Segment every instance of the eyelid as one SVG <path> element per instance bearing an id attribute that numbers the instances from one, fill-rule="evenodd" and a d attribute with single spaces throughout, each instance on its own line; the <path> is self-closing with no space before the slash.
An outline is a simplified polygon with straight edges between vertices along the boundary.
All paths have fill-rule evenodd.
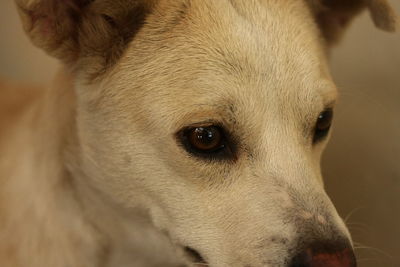
<path id="1" fill-rule="evenodd" d="M 198 122 L 188 125 L 184 127 L 186 129 L 202 127 L 210 127 L 212 126 L 221 127 L 222 124 L 220 122 L 211 120 L 207 120 L 207 121 Z"/>
<path id="2" fill-rule="evenodd" d="M 333 110 L 336 104 L 336 99 L 331 101 L 330 101 L 325 104 L 324 103 L 324 108 L 322 112 L 321 113 L 328 110 Z"/>

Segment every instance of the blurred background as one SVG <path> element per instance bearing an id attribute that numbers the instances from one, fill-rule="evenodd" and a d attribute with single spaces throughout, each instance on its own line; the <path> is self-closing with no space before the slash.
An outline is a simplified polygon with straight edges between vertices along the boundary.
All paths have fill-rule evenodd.
<path id="1" fill-rule="evenodd" d="M 331 63 L 333 75 L 340 91 L 340 100 L 336 110 L 335 125 L 331 141 L 323 159 L 323 171 L 328 192 L 343 218 L 347 218 L 347 222 L 357 246 L 357 252 L 361 267 L 400 267 L 400 261 L 400 33 L 388 34 L 375 29 L 369 16 L 366 12 L 354 22 L 338 47 L 333 51 Z M 396 11 L 400 15 L 400 0 L 390 0 Z"/>
<path id="2" fill-rule="evenodd" d="M 400 54 L 400 33 L 388 34 L 375 29 L 367 13 L 357 18 L 345 36 L 344 41 L 332 52 L 332 71 L 341 93 L 340 101 L 336 111 L 334 132 L 323 161 L 323 169 L 327 190 L 342 217 L 345 218 L 356 243 L 360 267 L 400 267 L 400 261 Z M 0 1 L 0 77 L 29 84 L 45 84 L 50 82 L 57 68 L 57 63 L 29 43 L 22 30 L 12 0 Z M 395 8 L 400 15 L 400 1 L 391 0 Z"/>

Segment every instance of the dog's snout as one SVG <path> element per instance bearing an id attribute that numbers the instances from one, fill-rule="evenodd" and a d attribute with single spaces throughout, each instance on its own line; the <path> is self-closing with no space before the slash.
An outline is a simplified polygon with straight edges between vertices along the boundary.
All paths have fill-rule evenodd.
<path id="1" fill-rule="evenodd" d="M 356 267 L 357 265 L 355 256 L 353 250 L 350 245 L 342 243 L 333 242 L 319 242 L 311 245 L 306 248 L 296 256 L 292 260 L 289 267 Z"/>

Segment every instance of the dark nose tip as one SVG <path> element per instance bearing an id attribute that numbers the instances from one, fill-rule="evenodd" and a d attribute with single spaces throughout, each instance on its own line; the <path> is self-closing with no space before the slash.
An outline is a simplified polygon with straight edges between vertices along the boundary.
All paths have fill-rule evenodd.
<path id="1" fill-rule="evenodd" d="M 342 243 L 338 243 L 318 242 L 320 243 L 315 243 L 308 247 L 302 252 L 293 258 L 289 266 L 292 267 L 356 267 L 357 265 L 355 256 L 353 250 L 350 245 Z"/>

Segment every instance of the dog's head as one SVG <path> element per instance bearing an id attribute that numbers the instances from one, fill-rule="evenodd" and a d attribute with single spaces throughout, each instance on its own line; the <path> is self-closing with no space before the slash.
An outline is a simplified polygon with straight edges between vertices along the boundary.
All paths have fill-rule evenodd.
<path id="1" fill-rule="evenodd" d="M 194 261 L 202 261 L 212 266 L 355 266 L 349 234 L 324 190 L 320 169 L 320 158 L 328 138 L 337 91 L 329 73 L 326 57 L 328 47 L 337 40 L 348 21 L 366 6 L 378 27 L 393 31 L 395 24 L 394 15 L 385 0 L 354 1 L 334 0 L 330 1 L 314 0 L 280 1 L 272 0 L 207 0 L 151 1 L 129 0 L 17 0 L 26 30 L 36 44 L 63 61 L 75 75 L 80 166 L 92 184 L 126 207 L 145 207 L 156 228 L 169 234 L 174 244 L 184 247 Z"/>

